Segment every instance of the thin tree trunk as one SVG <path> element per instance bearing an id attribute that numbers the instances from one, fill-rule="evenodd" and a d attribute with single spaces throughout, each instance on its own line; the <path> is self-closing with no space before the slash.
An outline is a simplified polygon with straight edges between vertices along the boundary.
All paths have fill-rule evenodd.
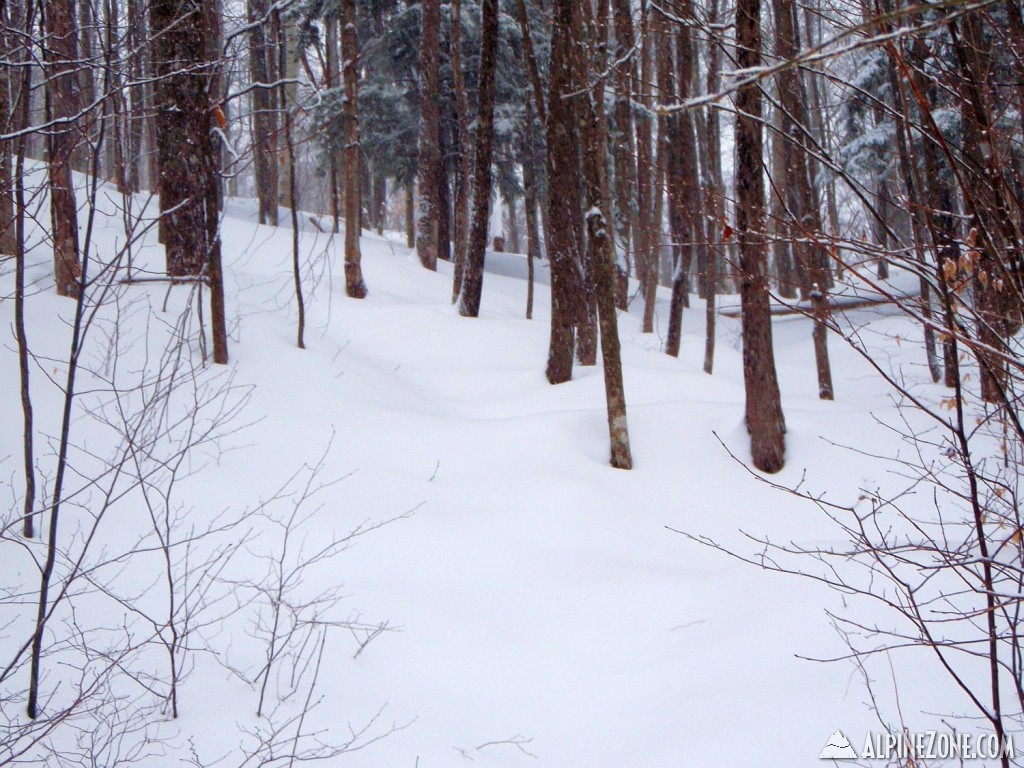
<path id="1" fill-rule="evenodd" d="M 287 203 L 290 213 L 292 232 L 292 257 L 293 279 L 297 312 L 297 348 L 305 349 L 304 337 L 305 323 L 305 303 L 303 293 L 300 254 L 300 242 L 296 173 L 287 173 L 288 191 Z M 287 155 L 287 167 L 295 168 L 295 149 L 293 129 L 294 110 L 289 107 L 285 91 L 286 87 L 283 82 L 279 84 L 281 104 L 285 106 L 281 117 L 283 122 L 285 147 Z M 285 71 L 285 61 L 290 54 L 285 36 L 282 34 L 278 40 L 279 48 L 280 71 Z M 279 20 L 280 11 L 274 11 L 276 28 L 280 31 L 282 27 Z"/>
<path id="2" fill-rule="evenodd" d="M 496 81 L 497 50 L 499 43 L 498 16 L 498 0 L 482 0 L 479 104 L 473 188 L 473 212 L 461 294 L 459 302 L 459 313 L 466 317 L 478 317 L 482 293 L 485 252 L 487 246 L 490 206 L 492 173 L 491 166 L 494 135 L 494 108 Z"/>
<path id="3" fill-rule="evenodd" d="M 325 50 L 325 70 L 324 75 L 325 85 L 328 90 L 332 90 L 338 87 L 340 76 L 340 43 L 337 18 L 330 14 L 325 20 L 324 44 Z M 332 218 L 332 234 L 340 231 L 341 208 L 338 153 L 329 142 L 328 151 L 328 177 L 330 202 Z"/>
<path id="4" fill-rule="evenodd" d="M 534 298 L 535 265 L 534 260 L 541 257 L 537 209 L 538 205 L 537 184 L 534 152 L 535 140 L 533 122 L 534 118 L 532 102 L 527 98 L 525 105 L 525 120 L 526 126 L 522 168 L 524 192 L 524 209 L 526 225 L 528 277 L 526 319 L 532 319 Z"/>
<path id="5" fill-rule="evenodd" d="M 464 79 L 462 59 L 462 21 L 461 0 L 451 0 L 450 61 L 453 73 L 453 82 L 456 112 L 456 142 L 459 148 L 457 169 L 455 176 L 454 225 L 454 271 L 452 302 L 456 302 L 461 291 L 469 232 L 469 204 L 471 196 L 471 147 L 469 125 L 469 110 Z"/>
<path id="6" fill-rule="evenodd" d="M 1 141 L 0 146 L 0 255 L 16 255 L 18 248 L 16 228 L 14 163 L 15 141 Z M 17 121 L 17 105 L 14 101 L 15 95 L 21 85 L 17 80 L 17 69 L 9 66 L 0 69 L 0 129 L 5 133 L 11 132 Z M 24 48 L 17 45 L 15 31 L 19 29 L 15 13 L 11 13 L 10 3 L 3 1 L 0 5 L 0 48 L 4 61 L 22 60 L 20 53 Z"/>
<path id="7" fill-rule="evenodd" d="M 633 20 L 630 0 L 614 0 L 613 23 L 616 41 L 615 60 L 620 63 L 616 70 L 615 87 L 616 91 L 614 116 L 616 131 L 614 157 L 615 179 L 615 211 L 614 216 L 618 245 L 625 254 L 632 254 L 632 258 L 617 259 L 618 301 L 620 309 L 626 309 L 630 263 L 636 259 L 637 253 L 636 243 L 637 237 L 636 227 L 637 211 L 635 195 L 637 176 L 636 154 L 637 150 L 633 127 L 632 96 L 636 89 L 636 75 Z"/>
<path id="8" fill-rule="evenodd" d="M 76 24 L 78 40 L 78 59 L 75 65 L 79 108 L 84 108 L 96 102 L 96 80 L 94 71 L 96 50 L 96 27 L 93 12 L 92 0 L 78 0 Z M 80 136 L 86 136 L 88 141 L 78 141 L 73 157 L 73 169 L 81 174 L 90 172 L 91 159 L 90 155 L 91 143 L 94 139 L 93 131 L 95 124 L 93 113 L 89 112 L 79 119 L 77 129 Z"/>
<path id="9" fill-rule="evenodd" d="M 416 227 L 415 204 L 415 183 L 411 181 L 405 185 L 405 206 L 406 228 L 407 247 L 411 249 L 415 248 L 416 244 Z"/>
<path id="10" fill-rule="evenodd" d="M 643 9 L 640 46 L 641 58 L 639 92 L 635 95 L 647 110 L 637 118 L 637 224 L 634 231 L 637 264 L 644 301 L 642 333 L 653 333 L 657 284 L 658 280 L 657 269 L 658 257 L 656 244 L 657 238 L 652 226 L 654 217 L 652 194 L 653 189 L 652 178 L 656 173 L 652 134 L 652 124 L 650 108 L 652 104 L 651 81 L 652 52 L 651 48 L 653 36 L 650 26 L 648 5 L 644 4 Z"/>
<path id="11" fill-rule="evenodd" d="M 421 264 L 432 272 L 437 270 L 438 248 L 439 207 L 438 203 L 441 159 L 440 152 L 440 91 L 439 78 L 440 56 L 440 0 L 425 0 L 421 3 L 422 25 L 422 39 L 420 47 L 420 89 L 419 156 L 418 165 L 419 213 L 417 251 Z"/>
<path id="12" fill-rule="evenodd" d="M 358 118 L 358 70 L 359 46 L 356 22 L 356 0 L 341 0 L 342 48 L 345 100 L 344 109 L 346 184 L 345 193 L 345 264 L 346 292 L 349 297 L 361 299 L 366 297 L 367 289 L 362 275 L 360 242 L 361 232 L 361 169 L 360 132 Z"/>
<path id="13" fill-rule="evenodd" d="M 259 205 L 259 220 L 261 224 L 278 225 L 278 154 L 276 144 L 277 122 L 277 69 L 273 43 L 267 31 L 270 27 L 268 0 L 248 0 L 248 20 L 251 27 L 249 35 L 249 52 L 250 72 L 253 88 L 251 92 L 252 108 L 252 134 L 256 192 Z"/>
<path id="14" fill-rule="evenodd" d="M 613 247 L 609 224 L 604 216 L 603 209 L 609 196 L 605 174 L 606 139 L 604 132 L 603 88 L 599 83 L 594 94 L 587 92 L 579 101 L 583 106 L 581 123 L 584 143 L 582 152 L 589 259 L 594 268 L 596 297 L 600 321 L 600 331 L 612 467 L 631 470 L 632 466 L 615 302 L 615 283 Z M 578 62 L 577 71 L 587 72 L 586 46 L 578 45 L 576 49 Z M 592 28 L 591 37 L 600 41 L 603 37 L 603 31 L 593 31 L 593 24 L 587 24 Z M 556 0 L 557 4 L 575 5 L 574 0 Z M 587 10 L 576 5 L 586 21 Z"/>
<path id="15" fill-rule="evenodd" d="M 821 237 L 820 214 L 810 182 L 808 156 L 803 129 L 808 123 L 806 115 L 806 95 L 800 79 L 800 69 L 792 67 L 783 70 L 777 78 L 782 109 L 782 138 L 784 142 L 786 200 L 790 215 L 789 226 L 790 238 L 802 275 L 807 282 L 802 287 L 811 300 L 814 319 L 812 334 L 820 399 L 833 400 L 834 392 L 827 343 L 829 312 L 827 295 L 828 279 L 822 268 L 826 258 L 819 244 Z M 797 10 L 793 0 L 774 0 L 776 32 L 776 54 L 783 60 L 793 60 L 800 49 L 797 21 Z"/>
<path id="16" fill-rule="evenodd" d="M 701 233 L 698 218 L 703 211 L 697 155 L 697 141 L 691 113 L 685 110 L 668 118 L 667 130 L 671 155 L 670 164 L 670 193 L 673 203 L 673 238 L 680 253 L 673 280 L 668 333 L 665 350 L 667 354 L 678 358 L 681 341 L 682 317 L 688 283 L 686 270 L 693 257 L 686 258 L 685 252 L 692 254 Z M 680 25 L 676 34 L 675 89 L 681 102 L 693 96 L 691 88 L 695 72 L 692 42 L 688 26 Z M 692 18 L 692 5 L 687 1 L 683 7 L 683 16 L 687 19 Z M 672 51 L 670 47 L 663 55 Z"/>
<path id="17" fill-rule="evenodd" d="M 24 133 L 17 139 L 13 196 L 14 210 L 13 227 L 15 264 L 15 334 L 18 348 L 20 389 L 23 418 L 23 463 L 25 486 L 23 505 L 23 535 L 27 538 L 34 537 L 36 485 L 34 443 L 34 413 L 30 387 L 30 358 L 24 312 L 25 292 L 26 244 L 25 163 L 28 139 Z M 13 104 L 11 128 L 25 129 L 30 123 L 30 98 L 33 70 L 32 66 L 24 66 L 29 60 L 27 46 L 23 44 L 14 49 L 9 36 L 5 35 L 5 49 L 21 66 L 18 98 Z M 35 21 L 35 4 L 30 0 L 19 5 L 17 14 L 4 13 L 3 22 L 9 24 L 9 29 L 24 31 L 23 40 L 30 40 Z"/>

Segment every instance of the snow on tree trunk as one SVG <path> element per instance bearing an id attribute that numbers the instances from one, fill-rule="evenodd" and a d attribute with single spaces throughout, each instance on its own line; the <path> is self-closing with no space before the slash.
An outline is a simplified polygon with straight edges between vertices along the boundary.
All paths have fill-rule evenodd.
<path id="1" fill-rule="evenodd" d="M 631 469 L 632 465 L 615 301 L 615 273 L 612 235 L 603 210 L 610 193 L 607 186 L 605 121 L 603 85 L 597 83 L 593 94 L 586 92 L 578 101 L 578 110 L 583 142 L 582 149 L 584 192 L 586 210 L 588 260 L 593 269 L 595 297 L 598 308 L 610 444 L 611 466 L 620 469 Z M 585 81 L 588 68 L 587 47 L 583 45 L 575 46 L 578 78 Z M 587 9 L 576 6 L 576 12 L 587 27 L 591 28 L 590 38 L 600 47 L 603 35 L 595 31 Z M 571 4 L 574 0 L 557 0 Z"/>

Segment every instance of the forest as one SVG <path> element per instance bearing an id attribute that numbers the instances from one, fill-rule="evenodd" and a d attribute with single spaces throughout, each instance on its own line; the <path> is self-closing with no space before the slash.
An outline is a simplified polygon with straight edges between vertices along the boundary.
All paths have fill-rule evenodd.
<path id="1" fill-rule="evenodd" d="M 1024 422 L 1024 8 L 1014 0 L 0 0 L 0 387 L 0 718 L 0 766 L 393 766 L 812 765 L 828 759 L 903 766 L 1024 765 Z"/>

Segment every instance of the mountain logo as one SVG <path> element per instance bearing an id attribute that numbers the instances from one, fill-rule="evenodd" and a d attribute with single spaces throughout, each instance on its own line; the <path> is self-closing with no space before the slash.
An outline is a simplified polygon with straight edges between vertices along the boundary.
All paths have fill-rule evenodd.
<path id="1" fill-rule="evenodd" d="M 854 760 L 858 758 L 858 754 L 845 736 L 840 730 L 836 730 L 830 737 L 827 743 L 819 755 L 819 759 L 846 760 Z"/>

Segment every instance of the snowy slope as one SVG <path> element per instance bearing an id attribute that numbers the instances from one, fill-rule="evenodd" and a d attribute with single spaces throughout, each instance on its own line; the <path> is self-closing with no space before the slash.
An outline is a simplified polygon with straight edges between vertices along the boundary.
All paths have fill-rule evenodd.
<path id="1" fill-rule="evenodd" d="M 366 301 L 347 300 L 341 273 L 341 243 L 307 226 L 301 231 L 310 308 L 305 351 L 295 348 L 289 231 L 258 227 L 251 201 L 231 201 L 223 226 L 231 333 L 230 398 L 247 402 L 220 442 L 199 450 L 175 493 L 177 508 L 200 526 L 223 510 L 236 517 L 276 493 L 301 466 L 323 460 L 322 481 L 341 478 L 304 507 L 303 553 L 366 522 L 396 519 L 304 574 L 298 596 L 336 588 L 341 599 L 320 617 L 391 626 L 355 655 L 365 634 L 330 628 L 305 728 L 331 743 L 375 720 L 364 736 L 381 740 L 325 764 L 353 766 L 550 766 L 554 768 L 817 765 L 819 751 L 838 727 L 858 746 L 874 721 L 861 680 L 850 663 L 821 664 L 797 658 L 843 655 L 825 610 L 842 611 L 841 597 L 802 580 L 769 574 L 691 542 L 669 528 L 711 536 L 748 554 L 758 549 L 738 531 L 806 544 L 827 543 L 837 535 L 818 510 L 758 481 L 730 456 L 747 457 L 737 320 L 720 319 L 715 375 L 703 374 L 703 302 L 686 311 L 680 360 L 660 353 L 661 337 L 640 334 L 638 305 L 620 319 L 635 471 L 622 473 L 608 467 L 601 370 L 577 369 L 573 382 L 553 388 L 544 380 L 549 294 L 545 279 L 538 286 L 534 321 L 523 320 L 526 288 L 511 257 L 486 276 L 480 319 L 462 319 L 450 305 L 451 265 L 428 274 L 397 238 L 363 238 Z M 211 543 L 243 539 L 213 592 L 226 598 L 194 640 L 211 651 L 190 653 L 176 721 L 161 726 L 164 751 L 143 764 L 239 765 L 250 730 L 258 728 L 256 676 L 264 651 L 254 619 L 259 602 L 240 584 L 266 571 L 265 554 L 279 550 L 280 530 L 254 515 Z M 809 327 L 802 317 L 776 319 L 777 352 L 788 428 L 786 468 L 774 481 L 828 490 L 829 498 L 853 504 L 862 488 L 887 483 L 886 466 L 835 444 L 875 447 L 892 438 L 873 416 L 894 417 L 886 387 L 850 349 L 832 340 L 837 402 L 818 402 Z M 29 336 L 45 361 L 33 372 L 43 473 L 53 471 L 45 440 L 58 432 L 59 391 L 42 373 L 63 370 L 71 303 L 49 293 L 47 248 L 41 242 L 32 252 Z M 177 286 L 163 314 L 164 285 L 120 287 L 118 303 L 132 310 L 116 360 L 122 372 L 146 366 L 145 345 L 160 348 L 189 291 Z M 0 451 L 15 496 L 20 492 L 20 413 L 16 397 L 3 399 Z M 107 547 L 128 549 L 147 526 L 138 503 L 114 511 L 100 529 Z M 851 313 L 873 345 L 917 333 L 902 320 L 877 309 Z M 97 228 L 97 254 L 111 254 L 123 238 L 111 195 Z M 902 672 L 895 684 L 904 698 L 942 699 L 945 690 L 925 677 Z M 3 541 L 11 556 L 0 559 L 4 583 L 35 578 L 26 554 Z M 111 584 L 151 584 L 138 599 L 163 606 L 159 581 L 135 572 L 111 575 Z M 133 618 L 109 601 L 88 599 L 98 623 L 118 625 Z M 89 336 L 92 370 L 111 370 L 107 332 Z M 109 449 L 109 434 L 79 415 L 77 442 Z M 909 342 L 894 352 L 909 374 L 923 379 L 923 355 Z M 16 359 L 9 341 L 0 370 L 0 387 L 17 391 Z M 151 231 L 136 262 L 158 270 L 162 256 Z M 80 409 L 105 401 L 97 376 L 87 376 Z M 311 676 L 304 683 L 279 712 L 301 710 Z M 208 369 L 196 380 L 217 387 L 226 373 Z M 667 327 L 668 294 L 659 301 L 658 328 Z M 5 265 L 3 296 L 12 292 L 11 268 Z M 159 676 L 163 656 L 143 656 Z M 0 312 L 9 327 L 13 302 L 3 301 Z M 186 338 L 193 358 L 198 354 L 195 333 Z M 275 674 L 272 691 L 289 687 Z M 66 525 L 84 526 L 82 513 Z"/>

